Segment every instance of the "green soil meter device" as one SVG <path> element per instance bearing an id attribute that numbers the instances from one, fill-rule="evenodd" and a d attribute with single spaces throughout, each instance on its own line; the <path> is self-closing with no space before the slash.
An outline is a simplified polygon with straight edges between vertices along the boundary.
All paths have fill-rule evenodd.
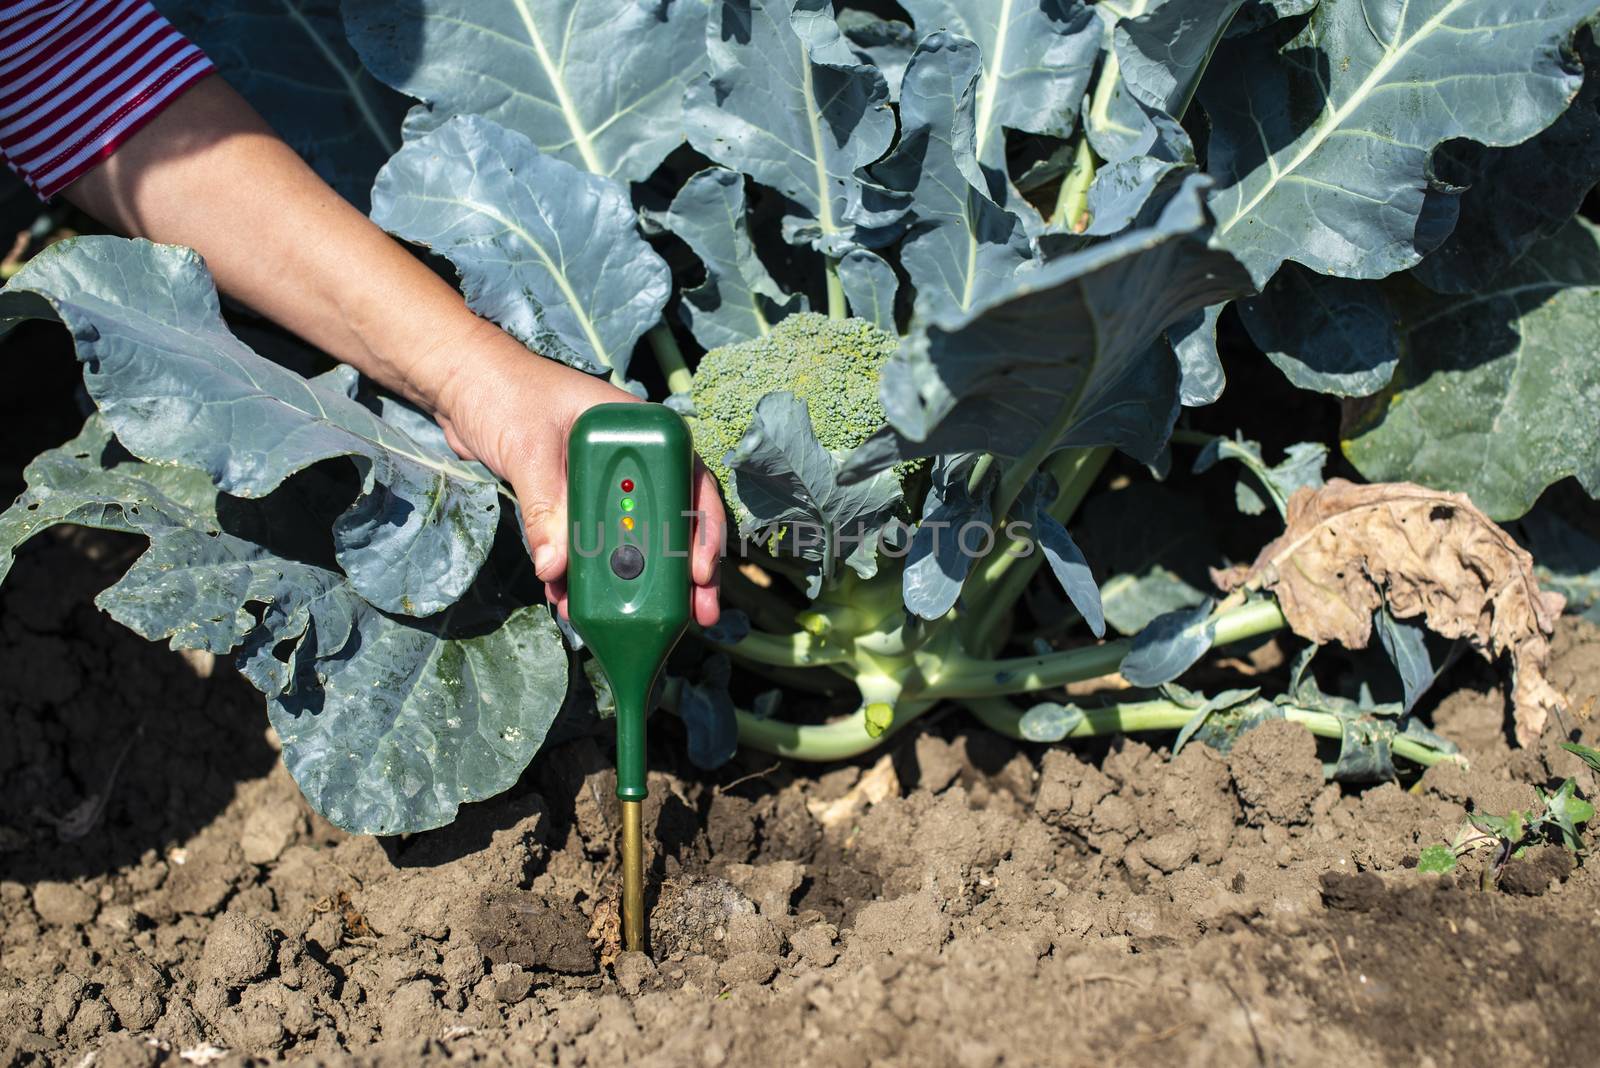
<path id="1" fill-rule="evenodd" d="M 646 714 L 651 693 L 664 661 L 685 630 L 689 618 L 692 452 L 690 434 L 679 415 L 660 405 L 619 403 L 591 407 L 576 420 L 569 438 L 567 500 L 569 523 L 567 587 L 569 619 L 609 679 L 616 706 L 617 740 L 617 795 L 621 802 L 624 888 L 622 914 L 625 949 L 644 948 L 643 844 L 640 808 L 646 793 Z"/>

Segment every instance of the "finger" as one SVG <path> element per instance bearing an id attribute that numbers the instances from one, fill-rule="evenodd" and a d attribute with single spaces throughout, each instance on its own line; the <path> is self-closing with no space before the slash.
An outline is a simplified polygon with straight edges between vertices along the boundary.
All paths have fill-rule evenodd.
<path id="1" fill-rule="evenodd" d="M 726 517 L 715 479 L 697 458 L 694 503 L 696 514 L 694 537 L 691 550 L 691 574 L 696 585 L 704 588 L 712 584 L 722 552 L 726 529 Z"/>
<path id="2" fill-rule="evenodd" d="M 713 626 L 720 617 L 719 589 L 717 584 L 693 587 L 691 598 L 694 618 L 698 625 L 705 627 Z"/>
<path id="3" fill-rule="evenodd" d="M 563 618 L 567 617 L 567 610 L 568 592 L 564 579 L 558 581 L 544 584 L 545 600 L 551 607 L 559 610 Z"/>
<path id="4" fill-rule="evenodd" d="M 544 583 L 558 582 L 565 574 L 567 561 L 566 512 L 563 501 L 549 499 L 539 495 L 519 492 L 524 529 L 536 574 Z"/>

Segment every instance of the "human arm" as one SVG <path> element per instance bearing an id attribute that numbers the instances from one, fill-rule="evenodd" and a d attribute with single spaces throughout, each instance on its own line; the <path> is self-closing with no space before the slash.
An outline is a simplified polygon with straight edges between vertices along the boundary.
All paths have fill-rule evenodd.
<path id="1" fill-rule="evenodd" d="M 455 290 L 330 189 L 221 78 L 211 77 L 194 86 L 64 191 L 68 199 L 107 224 L 134 236 L 193 247 L 203 255 L 221 290 L 436 416 L 456 452 L 482 462 L 511 484 L 521 506 L 534 565 L 553 603 L 566 609 L 565 442 L 573 420 L 592 404 L 635 399 L 608 383 L 539 356 L 470 311 Z M 693 503 L 700 516 L 691 560 L 693 613 L 706 626 L 717 618 L 717 567 L 725 521 L 713 479 L 697 469 Z"/>

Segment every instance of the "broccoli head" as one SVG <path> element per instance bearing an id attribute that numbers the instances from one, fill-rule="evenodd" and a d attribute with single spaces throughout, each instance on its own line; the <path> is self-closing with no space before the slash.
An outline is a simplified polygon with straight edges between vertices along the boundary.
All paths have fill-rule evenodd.
<path id="1" fill-rule="evenodd" d="M 702 357 L 694 373 L 691 397 L 696 415 L 689 419 L 696 450 L 721 484 L 730 502 L 737 499 L 723 458 L 736 447 L 752 423 L 757 402 L 768 393 L 789 391 L 807 403 L 814 433 L 822 445 L 832 451 L 852 450 L 885 424 L 885 415 L 878 397 L 879 371 L 899 345 L 899 338 L 862 319 L 832 320 L 822 314 L 807 312 L 787 316 L 766 335 L 711 350 Z"/>

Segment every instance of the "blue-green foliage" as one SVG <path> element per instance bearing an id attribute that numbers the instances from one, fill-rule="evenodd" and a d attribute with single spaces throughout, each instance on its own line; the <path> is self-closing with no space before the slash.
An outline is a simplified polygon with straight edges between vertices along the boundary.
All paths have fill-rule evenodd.
<path id="1" fill-rule="evenodd" d="M 1129 573 L 1099 574 L 1067 529 L 1085 490 L 1050 465 L 1066 450 L 1115 448 L 1163 472 L 1182 408 L 1212 403 L 1225 387 L 1216 339 L 1230 301 L 1269 361 L 1299 387 L 1354 398 L 1343 446 L 1361 472 L 1483 494 L 1493 515 L 1518 516 L 1558 477 L 1600 487 L 1600 448 L 1593 434 L 1551 434 L 1600 410 L 1595 232 L 1569 218 L 1600 172 L 1588 31 L 1598 0 L 1012 0 L 901 0 L 910 26 L 825 0 L 344 0 L 341 40 L 330 2 L 305 4 L 273 23 L 254 0 L 202 5 L 165 2 L 337 187 L 393 232 L 451 260 L 471 306 L 540 353 L 623 382 L 647 346 L 672 373 L 676 350 L 716 351 L 677 407 L 694 407 L 702 451 L 735 495 L 745 523 L 856 525 L 868 538 L 828 539 L 799 551 L 799 590 L 819 600 L 777 644 L 846 668 L 877 720 L 939 675 L 939 658 L 1000 653 L 1008 630 L 963 631 L 963 618 L 1003 619 L 1019 592 L 994 556 L 975 562 L 928 535 L 932 524 L 1024 520 L 1017 546 L 1037 552 L 1089 629 L 1137 632 L 1122 675 L 1143 686 L 1172 680 L 1212 645 L 1211 602 L 1160 559 L 1107 551 Z M 0 550 L 57 521 L 143 532 L 153 548 L 103 603 L 142 634 L 234 655 L 267 697 L 291 770 L 320 812 L 354 830 L 404 831 L 448 822 L 458 803 L 506 789 L 533 754 L 564 695 L 567 660 L 489 472 L 455 458 L 422 418 L 368 394 L 347 369 L 308 381 L 273 365 L 230 335 L 199 259 L 174 249 L 99 237 L 50 250 L 0 292 L 0 319 L 53 318 L 71 329 L 98 414 L 81 446 L 40 457 L 23 501 L 0 518 Z M 1318 480 L 1325 454 L 1310 444 L 1272 468 L 1245 442 L 1214 449 L 1247 464 L 1239 507 L 1258 514 Z M 724 760 L 732 746 L 724 664 L 677 687 L 699 762 Z M 1061 738 L 1081 722 L 1047 701 L 1024 720 L 1026 737 Z M 722 382 L 733 352 L 772 352 L 773 367 Z M 1427 673 L 1407 635 L 1394 635 L 1413 701 Z M 1458 317 L 1489 342 L 1467 357 L 1446 326 Z M 1237 711 L 1200 701 L 1199 734 Z M 1345 745 L 1386 766 L 1387 739 Z M 397 92 L 417 102 L 402 125 Z"/>

